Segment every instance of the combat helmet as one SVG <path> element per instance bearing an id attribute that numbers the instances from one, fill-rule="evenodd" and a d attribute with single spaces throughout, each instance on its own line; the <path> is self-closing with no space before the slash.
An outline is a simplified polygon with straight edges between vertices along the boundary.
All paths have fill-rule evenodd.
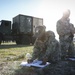
<path id="1" fill-rule="evenodd" d="M 49 31 L 46 32 L 46 35 L 49 37 L 54 37 L 55 39 L 55 35 L 54 32 L 49 30 Z"/>
<path id="2" fill-rule="evenodd" d="M 35 32 L 34 37 L 42 36 L 43 32 L 44 34 L 45 32 L 46 27 L 43 25 L 39 26 L 38 25 L 35 29 Z"/>

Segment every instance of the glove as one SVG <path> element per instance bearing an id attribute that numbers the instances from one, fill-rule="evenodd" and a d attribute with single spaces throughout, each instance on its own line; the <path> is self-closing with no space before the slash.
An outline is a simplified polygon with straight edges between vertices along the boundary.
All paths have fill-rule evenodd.
<path id="1" fill-rule="evenodd" d="M 32 59 L 28 59 L 27 61 L 28 63 L 32 63 L 34 61 Z"/>
<path id="2" fill-rule="evenodd" d="M 43 62 L 39 65 L 45 65 L 46 63 L 47 62 Z"/>
<path id="3" fill-rule="evenodd" d="M 39 65 L 45 65 L 47 61 L 47 57 L 46 57 L 42 59 L 42 63 Z"/>

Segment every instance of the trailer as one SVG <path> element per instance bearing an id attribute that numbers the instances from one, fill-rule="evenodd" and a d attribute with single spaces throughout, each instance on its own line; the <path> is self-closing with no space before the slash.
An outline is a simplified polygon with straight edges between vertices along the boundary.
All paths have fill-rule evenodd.
<path id="1" fill-rule="evenodd" d="M 20 14 L 15 17 L 13 19 L 12 31 L 13 37 L 17 44 L 33 44 L 35 40 L 36 39 L 32 36 L 35 34 L 35 28 L 40 25 L 43 25 L 43 19 L 42 18 L 38 18 L 30 16 Z"/>

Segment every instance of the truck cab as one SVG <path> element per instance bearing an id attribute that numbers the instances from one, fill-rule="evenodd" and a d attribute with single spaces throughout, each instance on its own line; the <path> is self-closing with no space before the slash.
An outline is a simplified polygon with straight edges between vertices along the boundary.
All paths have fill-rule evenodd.
<path id="1" fill-rule="evenodd" d="M 3 41 L 7 41 L 11 40 L 11 21 L 5 20 L 1 20 L 0 23 L 0 45 L 2 41 L 5 42 Z"/>

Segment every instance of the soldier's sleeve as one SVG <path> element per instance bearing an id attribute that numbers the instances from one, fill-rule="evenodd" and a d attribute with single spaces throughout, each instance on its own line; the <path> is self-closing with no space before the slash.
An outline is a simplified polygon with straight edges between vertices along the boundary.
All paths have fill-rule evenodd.
<path id="1" fill-rule="evenodd" d="M 56 43 L 54 42 L 49 43 L 51 42 L 49 42 L 47 46 L 46 53 L 45 52 L 44 59 L 46 57 L 47 58 L 52 54 L 55 52 L 56 48 Z"/>
<path id="2" fill-rule="evenodd" d="M 34 47 L 32 56 L 32 60 L 34 60 L 38 58 L 39 52 L 38 48 L 36 47 Z"/>
<path id="3" fill-rule="evenodd" d="M 64 34 L 63 24 L 62 26 L 60 19 L 58 22 L 57 20 L 56 29 L 58 34 L 60 35 L 64 35 L 65 33 Z"/>
<path id="4" fill-rule="evenodd" d="M 39 54 L 39 49 L 38 44 L 38 40 L 36 40 L 34 44 L 34 46 L 32 56 L 32 60 L 36 60 L 34 59 L 38 58 Z"/>
<path id="5" fill-rule="evenodd" d="M 70 30 L 72 34 L 75 34 L 75 29 L 73 24 L 71 22 L 70 25 Z"/>

